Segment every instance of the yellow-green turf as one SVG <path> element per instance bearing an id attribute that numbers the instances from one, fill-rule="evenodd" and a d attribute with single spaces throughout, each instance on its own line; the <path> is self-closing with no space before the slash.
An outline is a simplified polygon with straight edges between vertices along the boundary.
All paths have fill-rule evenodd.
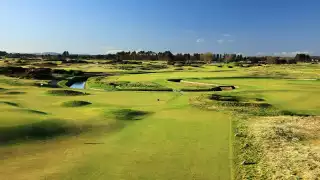
<path id="1" fill-rule="evenodd" d="M 120 91 L 108 92 L 100 90 L 80 90 L 90 94 L 81 96 L 61 96 L 49 94 L 50 88 L 41 88 L 31 85 L 35 80 L 28 80 L 16 79 L 0 76 L 0 138 L 9 137 L 12 141 L 2 141 L 0 147 L 0 179 L 124 179 L 128 180 L 171 179 L 181 180 L 196 179 L 231 179 L 233 175 L 233 159 L 232 144 L 233 138 L 232 121 L 238 117 L 222 110 L 211 111 L 192 106 L 190 100 L 203 93 L 171 92 L 134 92 Z M 175 71 L 173 67 L 148 74 L 125 74 L 116 76 L 106 77 L 105 81 L 155 82 L 167 87 L 178 89 L 190 85 L 168 82 L 168 78 L 181 78 L 188 81 L 212 84 L 233 85 L 238 86 L 237 90 L 217 93 L 224 93 L 262 98 L 279 109 L 310 114 L 320 115 L 319 98 L 319 80 L 307 80 L 319 77 L 319 65 L 299 65 L 243 68 L 219 68 L 215 66 L 206 66 L 202 68 L 184 67 L 185 71 Z M 107 72 L 123 70 L 112 69 L 110 64 L 103 66 L 91 64 L 66 66 L 61 66 L 57 68 L 65 68 Z M 55 125 L 54 134 L 49 138 L 38 137 L 46 133 L 32 134 L 35 127 L 44 127 L 50 130 L 51 124 Z M 93 103 L 85 106 L 75 107 L 66 107 L 64 102 L 83 101 Z M 21 133 L 32 136 L 28 138 L 20 138 Z M 73 129 L 80 129 L 79 133 L 73 133 Z M 7 92 L 21 92 L 11 94 Z"/>
<path id="2" fill-rule="evenodd" d="M 49 89 L 26 86 L 13 86 L 1 84 L 2 88 L 13 91 L 21 91 L 26 93 L 19 95 L 9 95 L 1 94 L 0 101 L 19 103 L 19 107 L 10 106 L 6 104 L 0 103 L 1 119 L 1 127 L 15 126 L 54 119 L 65 120 L 79 125 L 88 124 L 103 126 L 110 124 L 117 120 L 113 117 L 112 112 L 119 109 L 129 109 L 151 112 L 142 119 L 132 122 L 125 122 L 119 127 L 104 128 L 95 130 L 75 136 L 62 136 L 47 140 L 33 140 L 0 146 L 0 153 L 3 159 L 0 163 L 0 179 L 122 179 L 230 179 L 230 173 L 230 117 L 222 113 L 206 111 L 191 107 L 187 104 L 192 94 L 181 95 L 173 92 L 113 92 L 89 91 L 90 95 L 84 96 L 53 96 L 46 93 Z M 92 105 L 73 108 L 64 107 L 61 103 L 73 100 L 91 101 Z M 47 115 L 31 113 L 21 109 L 31 109 L 48 113 Z"/>

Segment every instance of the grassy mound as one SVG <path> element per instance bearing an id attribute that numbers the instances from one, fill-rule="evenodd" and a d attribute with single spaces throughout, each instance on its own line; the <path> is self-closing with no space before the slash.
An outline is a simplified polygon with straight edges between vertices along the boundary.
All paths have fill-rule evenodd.
<path id="1" fill-rule="evenodd" d="M 147 64 L 139 68 L 142 70 L 159 70 L 168 68 L 168 66 L 167 65 L 153 64 Z"/>
<path id="2" fill-rule="evenodd" d="M 18 86 L 32 86 L 33 84 L 33 82 L 25 81 L 20 79 L 8 78 L 2 78 L 4 79 L 0 79 L 0 83 L 7 84 L 5 85 Z"/>
<path id="3" fill-rule="evenodd" d="M 224 96 L 216 94 L 212 94 L 214 95 L 211 95 L 210 99 L 218 101 L 228 101 L 239 102 L 243 100 L 244 98 L 237 96 L 226 96 L 226 95 Z"/>
<path id="4" fill-rule="evenodd" d="M 93 78 L 89 78 L 86 84 L 88 88 L 94 88 L 103 89 L 109 91 L 172 91 L 172 89 L 159 84 L 154 82 L 140 82 L 120 81 L 109 81 L 103 77 L 91 77 Z"/>
<path id="5" fill-rule="evenodd" d="M 200 98 L 200 101 L 202 101 L 201 106 L 207 108 L 211 106 L 211 107 L 215 107 L 217 109 L 227 109 L 237 113 L 244 113 L 252 115 L 261 116 L 283 116 L 281 115 L 290 116 L 300 116 L 304 117 L 311 116 L 310 114 L 307 114 L 284 110 L 277 108 L 272 105 L 268 103 L 264 102 L 265 100 L 261 98 L 247 97 L 244 96 L 228 95 L 213 94 L 208 97 L 211 101 L 212 102 L 205 102 L 205 100 Z"/>
<path id="6" fill-rule="evenodd" d="M 154 89 L 152 90 L 161 89 L 165 87 L 161 85 L 153 82 L 128 82 L 124 81 L 122 82 L 112 82 L 115 84 L 117 88 L 122 89 L 147 89 L 145 90 L 150 89 Z"/>
<path id="7" fill-rule="evenodd" d="M 57 85 L 62 88 L 69 88 L 69 86 L 67 86 L 68 80 L 62 80 L 58 82 Z"/>
<path id="8" fill-rule="evenodd" d="M 204 83 L 198 82 L 186 81 L 182 79 L 178 78 L 170 78 L 166 80 L 170 82 L 180 83 L 179 84 L 180 87 L 181 85 L 181 91 L 190 92 L 200 92 L 213 91 L 217 91 L 232 90 L 236 88 L 233 86 L 218 86 L 211 84 Z"/>
<path id="9" fill-rule="evenodd" d="M 61 135 L 67 134 L 78 133 L 80 130 L 64 121 L 60 120 L 45 120 L 43 121 L 37 122 L 29 124 L 25 124 L 16 126 L 8 127 L 0 127 L 0 144 L 5 144 L 11 142 L 22 140 L 40 140 L 52 138 Z"/>
<path id="10" fill-rule="evenodd" d="M 271 104 L 265 103 L 261 103 L 261 100 L 263 99 L 257 98 L 253 98 L 238 96 L 223 95 L 213 94 L 210 98 L 211 100 L 218 101 L 219 103 L 219 105 L 228 106 L 248 107 L 252 107 L 267 108 L 271 108 L 272 106 Z"/>
<path id="11" fill-rule="evenodd" d="M 88 93 L 78 91 L 70 90 L 52 90 L 48 91 L 48 94 L 52 95 L 63 96 L 75 96 L 88 95 Z"/>
<path id="12" fill-rule="evenodd" d="M 238 114 L 236 115 L 243 114 L 248 114 L 256 116 L 272 116 L 283 115 L 280 110 L 276 108 L 272 105 L 268 103 L 261 101 L 264 99 L 259 98 L 242 96 L 236 95 L 231 95 L 227 94 L 225 95 L 217 94 L 213 94 L 211 95 L 202 95 L 191 100 L 191 104 L 196 107 L 201 108 L 220 111 L 221 110 L 225 110 Z"/>
<path id="13" fill-rule="evenodd" d="M 79 107 L 88 105 L 92 104 L 92 103 L 85 101 L 66 101 L 68 102 L 64 102 L 62 105 L 62 106 L 67 107 Z"/>
<path id="14" fill-rule="evenodd" d="M 88 78 L 87 82 L 86 83 L 86 87 L 89 88 L 101 89 L 109 91 L 114 91 L 116 87 L 114 83 L 104 81 L 105 79 L 104 77 L 100 76 L 98 77 L 94 77 Z"/>
<path id="15" fill-rule="evenodd" d="M 263 98 L 255 98 L 256 101 L 260 102 L 265 101 Z"/>
<path id="16" fill-rule="evenodd" d="M 57 65 L 57 63 L 49 62 L 45 62 L 43 63 L 38 63 L 34 64 L 35 66 L 42 67 L 56 67 Z"/>
<path id="17" fill-rule="evenodd" d="M 119 120 L 129 120 L 127 121 L 139 120 L 143 119 L 146 115 L 150 114 L 150 112 L 134 110 L 130 109 L 122 109 L 114 111 L 112 113 L 118 121 Z"/>

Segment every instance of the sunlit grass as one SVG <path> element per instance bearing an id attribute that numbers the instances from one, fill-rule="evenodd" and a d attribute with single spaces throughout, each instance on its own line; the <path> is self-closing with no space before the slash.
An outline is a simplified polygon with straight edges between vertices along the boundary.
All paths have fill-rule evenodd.
<path id="1" fill-rule="evenodd" d="M 300 115 L 319 115 L 319 81 L 305 79 L 318 77 L 319 65 L 295 65 L 243 68 L 237 67 L 231 68 L 208 65 L 201 67 L 183 67 L 184 70 L 176 70 L 173 66 L 146 74 L 129 74 L 126 70 L 115 69 L 113 65 L 89 64 L 73 64 L 69 66 L 60 63 L 56 68 L 88 71 L 93 72 L 123 72 L 120 74 L 98 78 L 103 85 L 86 85 L 86 90 L 62 89 L 56 89 L 34 86 L 35 80 L 18 79 L 0 76 L 0 138 L 4 139 L 0 148 L 0 155 L 4 158 L 0 163 L 0 179 L 130 179 L 231 179 L 232 171 L 239 172 L 239 177 L 246 177 L 249 168 L 253 172 L 256 165 L 248 167 L 241 164 L 243 160 L 259 160 L 260 149 L 251 144 L 251 140 L 240 136 L 248 131 L 242 131 L 239 124 L 247 130 L 250 118 L 255 118 L 255 125 L 248 128 L 260 126 L 258 117 L 266 116 L 274 118 L 285 113 L 294 119 Z M 124 91 L 107 91 L 105 83 L 116 82 L 127 88 L 164 87 L 179 90 L 186 88 L 206 88 L 210 86 L 167 81 L 171 78 L 180 78 L 188 81 L 219 85 L 233 85 L 239 87 L 234 90 L 218 92 L 146 92 Z M 246 143 L 253 147 L 247 155 L 237 149 L 245 147 Z M 210 99 L 214 93 L 226 99 Z M 232 143 L 240 143 L 233 150 Z M 263 123 L 270 123 L 263 119 Z"/>

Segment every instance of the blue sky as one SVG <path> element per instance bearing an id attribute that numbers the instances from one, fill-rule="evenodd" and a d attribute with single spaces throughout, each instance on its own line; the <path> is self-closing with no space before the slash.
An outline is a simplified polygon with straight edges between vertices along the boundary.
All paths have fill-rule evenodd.
<path id="1" fill-rule="evenodd" d="M 197 52 L 242 53 L 246 55 L 266 54 L 291 55 L 297 52 L 307 52 L 320 55 L 320 0 L 298 0 L 89 0 L 1 0 L 0 7 L 0 50 L 5 50 L 9 52 L 60 52 L 67 50 L 71 53 L 88 53 L 92 54 L 114 52 L 121 50 L 144 50 L 161 51 L 170 50 L 174 52 Z"/>

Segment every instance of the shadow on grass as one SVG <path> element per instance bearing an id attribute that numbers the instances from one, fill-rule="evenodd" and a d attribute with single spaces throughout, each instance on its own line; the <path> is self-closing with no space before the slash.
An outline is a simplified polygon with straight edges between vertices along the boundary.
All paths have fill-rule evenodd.
<path id="1" fill-rule="evenodd" d="M 43 115 L 48 115 L 48 113 L 41 111 L 29 109 L 23 109 L 23 111 L 36 114 Z"/>
<path id="2" fill-rule="evenodd" d="M 134 110 L 130 109 L 119 109 L 121 110 L 117 110 L 112 112 L 116 119 L 119 120 L 131 121 L 140 120 L 144 118 L 146 116 L 151 114 L 151 112 L 143 111 Z"/>
<path id="3" fill-rule="evenodd" d="M 226 95 L 224 96 L 216 94 L 213 94 L 210 98 L 211 100 L 222 101 L 226 101 L 239 102 L 243 99 L 242 98 L 237 96 L 226 96 Z"/>
<path id="4" fill-rule="evenodd" d="M 90 105 L 92 104 L 91 102 L 83 101 L 68 101 L 63 103 L 62 102 L 62 106 L 67 107 L 78 107 Z"/>
<path id="5" fill-rule="evenodd" d="M 182 79 L 174 78 L 170 78 L 172 79 L 167 79 L 167 81 L 171 82 L 175 82 L 179 83 L 183 80 Z"/>
<path id="6" fill-rule="evenodd" d="M 30 109 L 24 108 L 21 108 L 17 109 L 12 109 L 12 111 L 15 111 L 19 113 L 28 113 L 40 115 L 48 115 L 49 113 L 41 111 Z M 20 106 L 15 106 L 18 107 Z"/>
<path id="7" fill-rule="evenodd" d="M 64 121 L 60 120 L 47 120 L 43 121 L 37 122 L 30 124 L 26 124 L 17 126 L 9 127 L 0 127 L 0 144 L 5 144 L 13 141 L 22 140 L 27 140 L 38 139 L 36 140 L 47 139 L 52 138 L 56 136 L 65 134 L 74 133 L 76 132 L 74 128 L 73 128 Z"/>
<path id="8" fill-rule="evenodd" d="M 312 115 L 301 113 L 299 113 L 287 110 L 284 110 L 280 112 L 284 115 L 291 116 L 296 116 L 307 117 Z"/>
<path id="9" fill-rule="evenodd" d="M 184 92 L 203 92 L 218 91 L 222 91 L 224 90 L 220 87 L 207 87 L 209 88 L 205 87 L 195 87 L 191 88 L 181 88 L 180 90 Z"/>
<path id="10" fill-rule="evenodd" d="M 0 103 L 5 104 L 7 105 L 16 107 L 20 107 L 20 105 L 16 103 L 12 102 L 4 101 L 0 101 Z"/>
<path id="11" fill-rule="evenodd" d="M 78 91 L 70 90 L 52 90 L 48 91 L 48 94 L 52 95 L 61 96 L 75 96 L 90 95 L 87 93 Z"/>
<path id="12" fill-rule="evenodd" d="M 118 131 L 124 128 L 124 124 L 119 122 L 112 123 L 99 125 L 85 124 L 76 124 L 68 122 L 64 120 L 48 119 L 50 120 L 45 120 L 29 124 L 25 124 L 16 126 L 4 127 L 0 127 L 0 145 L 12 144 L 17 143 L 25 142 L 35 140 L 49 140 L 61 136 L 75 136 L 83 133 L 92 132 L 96 132 L 94 133 L 100 132 L 104 133 L 108 132 Z"/>
<path id="13" fill-rule="evenodd" d="M 26 94 L 26 92 L 14 91 L 9 91 L 11 92 L 6 92 L 3 94 L 13 95 Z"/>

